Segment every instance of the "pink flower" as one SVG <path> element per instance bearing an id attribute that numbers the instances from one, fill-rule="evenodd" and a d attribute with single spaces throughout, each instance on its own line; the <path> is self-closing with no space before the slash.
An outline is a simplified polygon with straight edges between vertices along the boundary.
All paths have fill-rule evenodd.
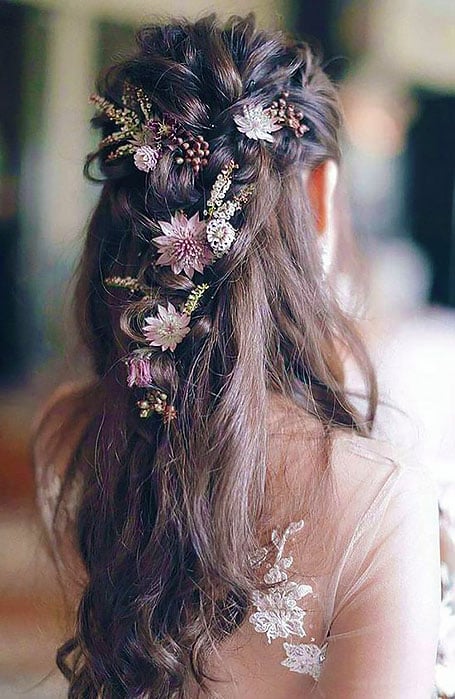
<path id="1" fill-rule="evenodd" d="M 145 318 L 145 324 L 142 329 L 144 335 L 151 346 L 161 346 L 162 351 L 169 349 L 174 352 L 176 346 L 190 331 L 188 325 L 190 321 L 190 316 L 183 313 L 179 313 L 171 302 L 167 302 L 167 309 L 163 306 L 158 304 L 158 315 L 155 317 L 149 317 Z"/>
<path id="2" fill-rule="evenodd" d="M 206 225 L 204 221 L 199 220 L 199 213 L 194 214 L 189 220 L 183 212 L 178 212 L 171 218 L 171 222 L 157 221 L 164 235 L 156 237 L 153 242 L 157 245 L 161 254 L 157 261 L 158 265 L 169 265 L 175 274 L 179 274 L 183 270 L 191 279 L 195 271 L 202 272 L 205 266 L 213 262 L 213 255 L 206 239 Z"/>
<path id="3" fill-rule="evenodd" d="M 147 350 L 136 350 L 129 355 L 126 359 L 125 362 L 127 366 L 127 383 L 129 387 L 135 386 L 144 388 L 153 386 L 153 379 L 151 371 L 151 367 L 150 358 Z"/>
<path id="4" fill-rule="evenodd" d="M 134 162 L 137 168 L 142 171 L 148 172 L 156 168 L 160 155 L 160 150 L 150 145 L 145 144 L 138 147 L 134 154 Z"/>

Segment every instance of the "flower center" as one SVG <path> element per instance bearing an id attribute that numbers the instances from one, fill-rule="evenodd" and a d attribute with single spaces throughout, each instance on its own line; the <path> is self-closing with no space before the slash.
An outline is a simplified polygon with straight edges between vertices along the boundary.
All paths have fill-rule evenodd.
<path id="1" fill-rule="evenodd" d="M 188 261 L 194 260 L 199 258 L 201 254 L 201 244 L 192 237 L 190 236 L 186 236 L 174 242 L 173 248 L 173 252 L 176 258 L 181 260 Z"/>
<path id="2" fill-rule="evenodd" d="M 165 338 L 168 337 L 172 337 L 179 329 L 179 324 L 177 319 L 170 318 L 165 321 L 160 329 L 160 335 Z"/>

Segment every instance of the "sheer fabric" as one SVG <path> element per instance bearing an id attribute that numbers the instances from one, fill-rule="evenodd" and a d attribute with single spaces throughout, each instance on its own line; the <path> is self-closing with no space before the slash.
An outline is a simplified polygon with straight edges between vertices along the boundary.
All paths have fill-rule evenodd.
<path id="1" fill-rule="evenodd" d="M 326 697 L 331 699 L 429 699 L 433 694 L 440 607 L 440 573 L 437 494 L 434 483 L 424 470 L 408 463 L 387 444 L 357 436 L 341 436 L 335 439 L 331 463 L 335 494 L 324 515 L 329 535 L 315 529 L 305 537 L 305 521 L 295 521 L 282 531 L 273 531 L 271 546 L 274 552 L 263 573 L 267 583 L 275 583 L 271 590 L 256 592 L 248 622 L 219 650 L 214 666 L 216 676 L 225 680 L 212 686 L 219 696 L 233 699 Z M 267 552 L 262 547 L 258 552 L 258 565 Z"/>
<path id="2" fill-rule="evenodd" d="M 438 636 L 440 599 L 440 572 L 438 514 L 436 487 L 428 474 L 384 443 L 341 431 L 334 439 L 330 459 L 331 497 L 310 503 L 309 517 L 296 517 L 274 528 L 270 542 L 259 548 L 251 564 L 271 587 L 267 590 L 256 590 L 246 622 L 214 652 L 208 672 L 217 679 L 209 684 L 214 696 L 231 699 L 303 699 L 310 696 L 334 699 L 428 699 L 432 696 Z M 51 515 L 59 485 L 47 479 L 52 471 L 58 480 L 58 469 L 46 469 L 44 454 L 36 453 L 41 508 Z M 196 688 L 193 696 L 201 696 Z"/>

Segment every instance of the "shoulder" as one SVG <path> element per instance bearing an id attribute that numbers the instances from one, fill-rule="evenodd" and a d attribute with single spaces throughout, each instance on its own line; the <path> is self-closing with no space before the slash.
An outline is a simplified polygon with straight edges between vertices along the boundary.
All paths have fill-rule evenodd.
<path id="1" fill-rule="evenodd" d="M 357 543 L 362 539 L 362 548 L 367 549 L 373 542 L 397 532 L 420 532 L 420 537 L 426 534 L 434 540 L 438 526 L 438 508 L 437 485 L 429 471 L 409 451 L 384 441 L 353 435 L 340 435 L 334 441 L 332 457 L 332 468 L 335 517 L 343 521 L 342 528 L 345 540 Z"/>
<path id="2" fill-rule="evenodd" d="M 415 490 L 423 489 L 436 492 L 436 484 L 428 469 L 416 458 L 415 454 L 408 449 L 402 448 L 393 443 L 339 430 L 334 436 L 332 444 L 331 465 L 331 472 L 339 494 L 345 498 L 351 499 L 354 493 L 364 494 L 366 504 L 369 499 L 373 499 L 379 495 L 409 489 L 413 483 Z"/>
<path id="3" fill-rule="evenodd" d="M 268 505 L 273 520 L 284 524 L 289 520 L 305 518 L 315 528 L 320 529 L 330 524 L 337 529 L 355 524 L 372 507 L 381 503 L 385 506 L 390 498 L 402 490 L 415 491 L 422 490 L 434 493 L 435 487 L 429 474 L 413 457 L 411 453 L 388 442 L 374 438 L 361 436 L 356 431 L 343 428 L 333 428 L 328 438 L 321 422 L 275 398 L 270 413 L 268 446 L 269 468 L 269 480 Z"/>
<path id="4" fill-rule="evenodd" d="M 53 537 L 53 521 L 69 465 L 89 419 L 88 407 L 91 393 L 90 384 L 79 382 L 65 382 L 52 392 L 42 404 L 36 415 L 32 428 L 31 446 L 35 479 L 35 496 L 41 516 L 50 536 Z"/>
<path id="5" fill-rule="evenodd" d="M 67 381 L 60 384 L 49 393 L 42 401 L 39 406 L 32 424 L 32 432 L 37 433 L 51 413 L 54 413 L 57 407 L 63 408 L 73 398 L 88 388 L 88 382 Z"/>
<path id="6" fill-rule="evenodd" d="M 87 382 L 65 382 L 57 387 L 41 404 L 32 423 L 31 438 L 31 445 L 37 485 L 51 472 L 55 475 L 62 476 L 69 460 L 80 438 L 82 432 L 88 421 L 87 396 L 90 386 Z"/>
<path id="7" fill-rule="evenodd" d="M 436 482 L 426 468 L 408 451 L 383 441 L 356 436 L 348 439 L 341 438 L 334 446 L 333 459 L 333 473 L 337 493 L 335 517 L 340 523 L 338 561 L 341 571 L 337 596 L 337 604 L 369 581 L 376 579 L 390 580 L 396 573 L 397 581 L 425 568 L 437 592 L 439 571 L 439 534 L 438 503 Z"/>

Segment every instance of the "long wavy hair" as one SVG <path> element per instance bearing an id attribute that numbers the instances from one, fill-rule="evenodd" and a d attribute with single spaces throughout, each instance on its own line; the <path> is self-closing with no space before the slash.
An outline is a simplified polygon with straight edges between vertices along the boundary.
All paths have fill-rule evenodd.
<path id="1" fill-rule="evenodd" d="M 224 25 L 211 15 L 195 22 L 179 21 L 142 27 L 138 32 L 135 54 L 111 66 L 98 77 L 98 93 L 119 104 L 124 80 L 143 87 L 157 108 L 210 142 L 209 164 L 199 174 L 164 157 L 146 179 L 129 157 L 106 165 L 102 149 L 88 155 L 84 173 L 92 180 L 94 165 L 102 175 L 102 191 L 87 227 L 85 246 L 77 273 L 75 301 L 79 330 L 92 366 L 91 382 L 59 399 L 42 419 L 35 441 L 45 467 L 36 468 L 37 490 L 47 488 L 57 452 L 66 454 L 62 481 L 51 519 L 57 547 L 69 536 L 86 573 L 72 635 L 57 651 L 57 664 L 69 681 L 69 697 L 167 698 L 188 696 L 194 685 L 207 692 L 209 652 L 243 623 L 257 582 L 249 561 L 257 542 L 265 509 L 268 454 L 267 407 L 271 396 L 278 396 L 318 420 L 328 441 L 334 427 L 369 434 L 375 414 L 376 388 L 370 362 L 353 324 L 339 306 L 322 269 L 320 248 L 303 173 L 339 156 L 340 109 L 336 90 L 310 46 L 279 31 L 259 31 L 252 16 L 232 18 Z M 238 165 L 232 191 L 254 184 L 254 194 L 244 207 L 242 224 L 233 248 L 203 273 L 211 288 L 193 316 L 189 335 L 171 352 L 156 351 L 152 359 L 154 377 L 177 410 L 177 418 L 165 424 L 158 414 L 142 420 L 137 411 L 138 392 L 126 385 L 124 358 L 132 345 L 128 319 L 134 311 L 170 301 L 178 306 L 198 282 L 156 265 L 152 240 L 155 222 L 180 209 L 189 216 L 201 210 L 218 173 L 232 158 Z M 265 108 L 285 89 L 291 102 L 304 113 L 309 132 L 297 139 L 286 129 L 275 132 L 273 144 L 242 137 L 232 119 L 251 98 Z M 360 415 L 347 392 L 343 368 L 345 356 L 355 361 L 365 377 L 367 409 Z M 138 302 L 125 290 L 106 287 L 106 276 L 139 277 L 150 290 L 150 297 Z M 110 125 L 98 114 L 91 122 L 106 135 Z"/>

